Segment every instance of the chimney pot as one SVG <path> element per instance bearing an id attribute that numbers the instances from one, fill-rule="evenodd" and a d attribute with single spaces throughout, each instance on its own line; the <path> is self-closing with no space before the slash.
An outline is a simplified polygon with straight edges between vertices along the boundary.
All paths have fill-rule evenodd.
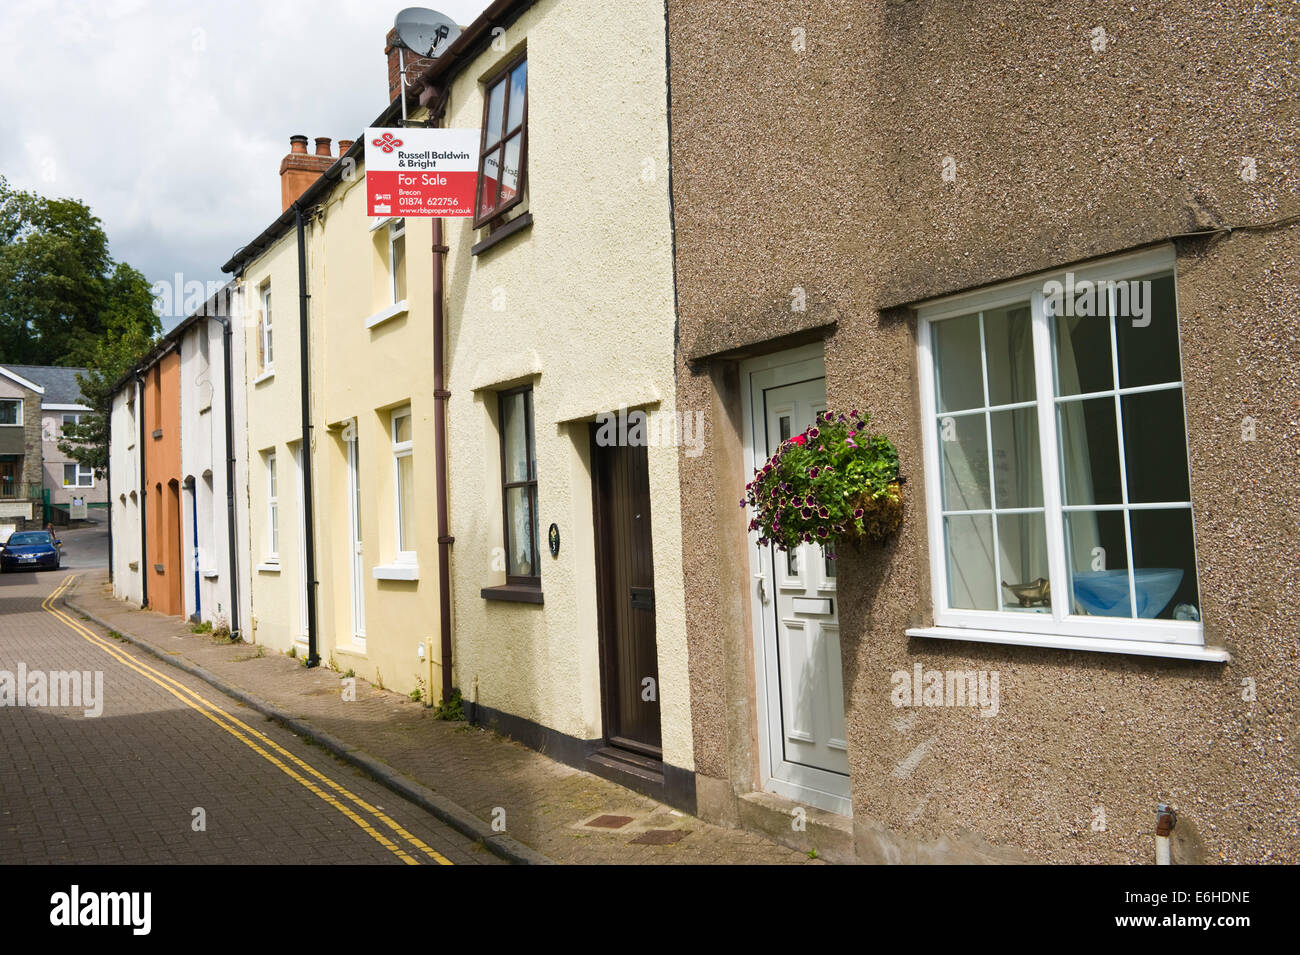
<path id="1" fill-rule="evenodd" d="M 341 139 L 338 141 L 339 155 L 341 158 L 350 148 L 354 142 L 354 140 L 348 139 Z"/>
<path id="2" fill-rule="evenodd" d="M 290 136 L 291 153 L 306 154 L 307 150 L 307 144 L 308 140 L 305 135 L 294 135 Z"/>
<path id="3" fill-rule="evenodd" d="M 331 156 L 331 137 L 315 137 L 316 156 Z"/>

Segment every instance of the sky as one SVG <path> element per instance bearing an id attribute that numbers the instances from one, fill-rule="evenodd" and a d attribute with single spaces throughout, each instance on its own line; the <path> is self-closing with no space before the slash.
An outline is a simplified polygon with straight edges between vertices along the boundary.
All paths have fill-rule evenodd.
<path id="1" fill-rule="evenodd" d="M 151 281 L 225 280 L 220 268 L 237 248 L 252 240 L 281 213 L 278 168 L 293 134 L 327 137 L 353 139 L 387 106 L 387 67 L 383 41 L 403 3 L 220 0 L 5 0 L 5 28 L 0 33 L 0 171 L 14 187 L 84 201 L 103 222 L 114 258 L 137 267 Z M 489 0 L 439 0 L 432 6 L 465 26 L 487 7 Z"/>

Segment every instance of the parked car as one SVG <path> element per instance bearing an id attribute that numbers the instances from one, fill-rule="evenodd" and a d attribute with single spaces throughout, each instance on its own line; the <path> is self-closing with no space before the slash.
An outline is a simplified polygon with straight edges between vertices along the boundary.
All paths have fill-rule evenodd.
<path id="1" fill-rule="evenodd" d="M 0 550 L 0 572 L 7 572 L 17 569 L 58 569 L 61 564 L 61 542 L 49 531 L 14 532 Z"/>

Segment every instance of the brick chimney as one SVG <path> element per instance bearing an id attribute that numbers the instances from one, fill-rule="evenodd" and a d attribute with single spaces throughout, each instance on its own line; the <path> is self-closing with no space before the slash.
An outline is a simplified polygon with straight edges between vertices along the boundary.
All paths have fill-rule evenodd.
<path id="1" fill-rule="evenodd" d="M 316 137 L 316 151 L 314 155 L 307 154 L 308 137 L 301 135 L 290 136 L 291 152 L 283 158 L 280 169 L 282 200 L 282 212 L 287 210 L 295 200 L 313 184 L 335 161 L 330 150 L 331 138 Z"/>
<path id="2" fill-rule="evenodd" d="M 386 36 L 385 53 L 388 59 L 388 93 L 390 103 L 396 100 L 400 90 L 399 47 L 394 46 L 398 36 L 395 27 Z M 408 92 L 418 93 L 422 87 L 418 78 L 434 63 L 435 59 L 416 55 L 409 50 L 401 50 L 405 62 Z"/>

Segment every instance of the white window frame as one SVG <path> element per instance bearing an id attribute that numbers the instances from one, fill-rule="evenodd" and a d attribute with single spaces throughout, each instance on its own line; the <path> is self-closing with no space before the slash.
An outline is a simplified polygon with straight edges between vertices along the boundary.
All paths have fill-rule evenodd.
<path id="1" fill-rule="evenodd" d="M 68 423 L 69 418 L 73 419 L 73 425 L 80 425 L 82 417 L 82 413 L 70 413 L 66 412 L 61 414 L 60 421 L 60 437 L 64 436 L 64 429 Z"/>
<path id="2" fill-rule="evenodd" d="M 17 420 L 12 423 L 4 423 L 0 425 L 6 427 L 22 427 L 24 423 L 24 402 L 22 398 L 14 398 L 6 397 L 0 399 L 0 403 L 14 403 L 17 407 Z"/>
<path id="3" fill-rule="evenodd" d="M 1202 622 L 1075 615 L 1067 612 L 1067 600 L 1056 597 L 1048 614 L 950 608 L 942 503 L 942 483 L 937 424 L 943 416 L 937 411 L 932 325 L 939 321 L 1025 302 L 1030 302 L 1037 393 L 1030 407 L 1036 406 L 1050 579 L 1053 595 L 1068 595 L 1061 483 L 1052 354 L 1052 328 L 1043 284 L 1053 279 L 1064 280 L 1064 269 L 995 287 L 925 303 L 917 307 L 918 363 L 928 535 L 935 627 L 907 629 L 910 636 L 1223 661 L 1229 658 L 1225 649 L 1205 647 Z M 1150 278 L 1155 273 L 1172 273 L 1177 296 L 1176 260 L 1171 245 L 1069 269 L 1077 282 Z M 1121 394 L 1172 386 L 1156 386 L 1152 388 L 1122 389 Z M 1118 361 L 1112 327 L 1112 362 Z M 1123 449 L 1122 420 L 1119 438 Z"/>
<path id="4" fill-rule="evenodd" d="M 407 259 L 405 244 L 405 218 L 396 218 L 390 222 L 388 230 L 388 260 L 390 295 L 392 305 L 396 306 L 405 301 L 405 296 L 399 299 L 398 292 L 397 272 L 395 260 L 394 246 L 399 238 L 403 240 L 403 268 L 406 269 Z M 409 283 L 409 269 L 407 269 L 407 278 Z"/>
<path id="5" fill-rule="evenodd" d="M 279 540 L 278 501 L 278 477 L 277 454 L 275 450 L 265 452 L 267 508 L 266 512 L 267 528 L 267 553 L 265 557 L 265 563 L 278 564 L 280 559 L 278 547 Z"/>
<path id="6" fill-rule="evenodd" d="M 262 338 L 262 356 L 263 362 L 261 371 L 266 374 L 274 371 L 273 345 L 273 321 L 271 307 L 271 286 L 268 281 L 260 290 L 260 297 L 262 316 L 262 321 L 260 331 Z"/>
<path id="7" fill-rule="evenodd" d="M 390 434 L 393 459 L 395 535 L 394 539 L 395 553 L 395 563 L 402 565 L 415 565 L 418 561 L 418 552 L 414 550 L 404 550 L 402 545 L 412 543 L 402 540 L 402 503 L 400 469 L 400 462 L 404 458 L 413 456 L 414 420 L 410 405 L 392 410 L 390 418 Z M 410 419 L 411 439 L 406 441 L 397 441 L 397 428 L 398 422 L 403 416 Z"/>
<path id="8" fill-rule="evenodd" d="M 81 465 L 77 462 L 64 462 L 63 488 L 94 489 L 94 468 Z M 70 466 L 75 468 L 76 482 L 71 484 L 67 480 L 67 470 Z M 88 483 L 82 483 L 84 477 Z"/>

